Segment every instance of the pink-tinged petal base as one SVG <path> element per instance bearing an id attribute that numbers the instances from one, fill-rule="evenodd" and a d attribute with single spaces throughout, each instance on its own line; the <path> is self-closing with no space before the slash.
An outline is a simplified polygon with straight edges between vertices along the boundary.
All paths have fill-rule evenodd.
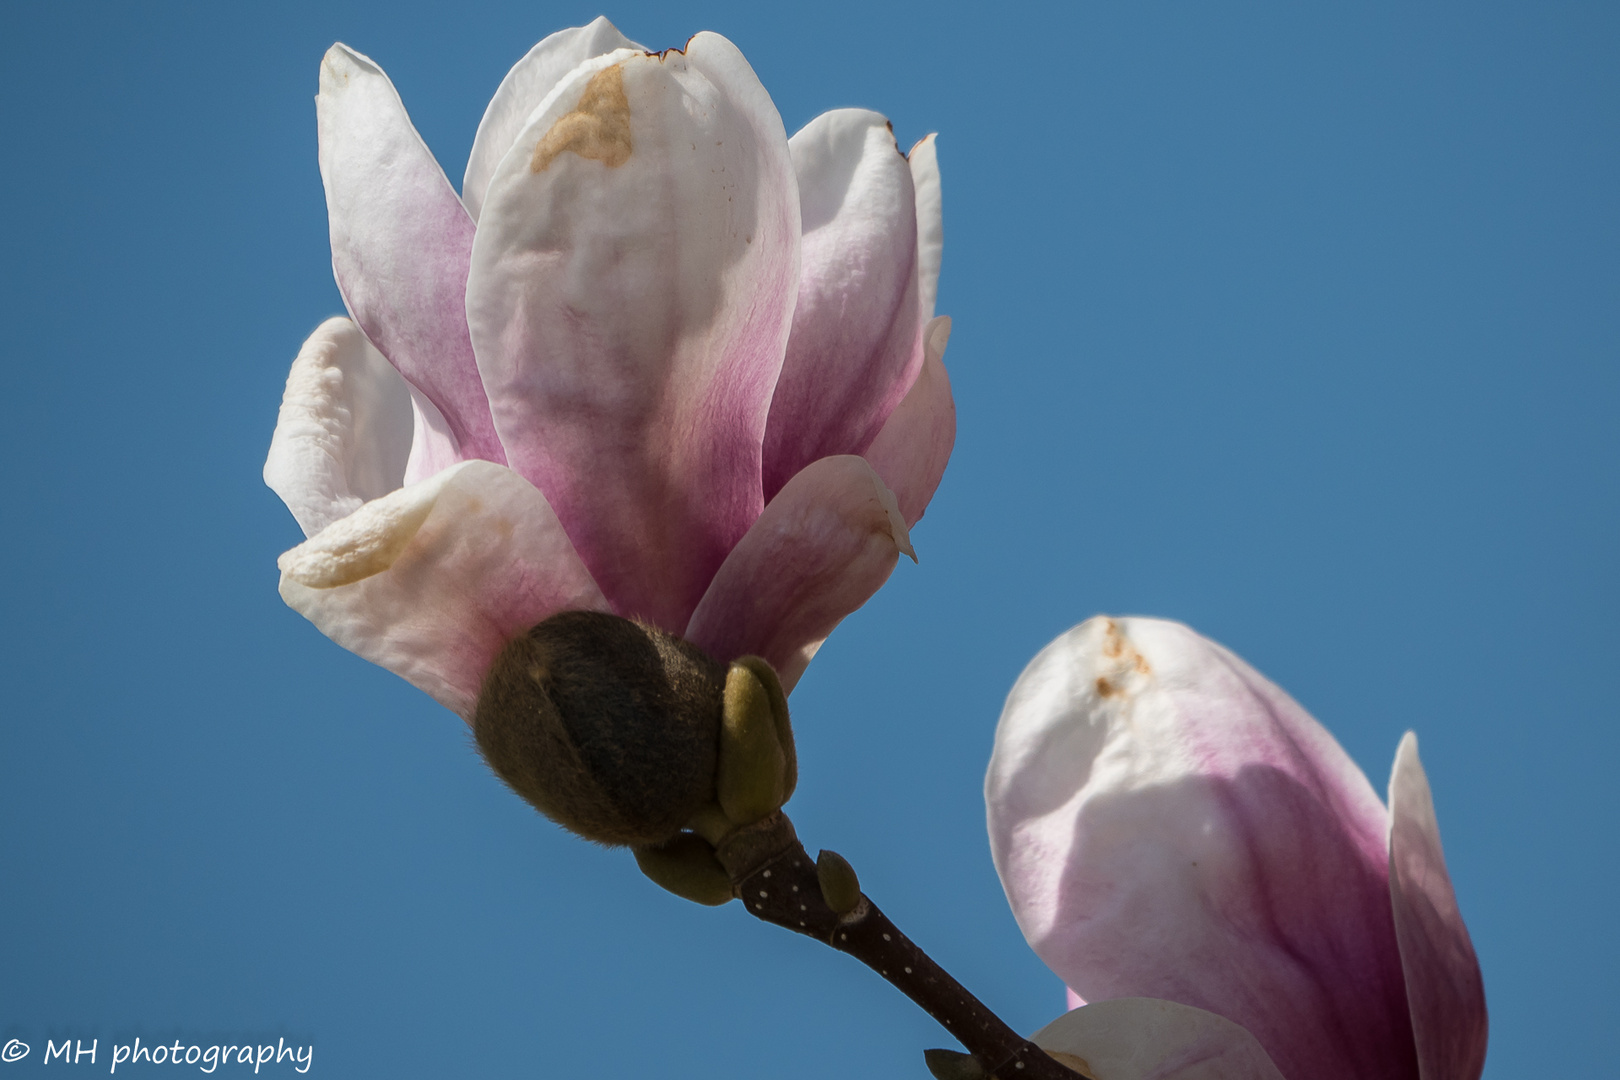
<path id="1" fill-rule="evenodd" d="M 291 368 L 264 472 L 265 482 L 282 498 L 308 537 L 355 511 L 364 503 L 400 487 L 411 446 L 412 421 L 406 383 L 349 319 L 338 317 L 323 322 L 303 345 Z"/>
<path id="2" fill-rule="evenodd" d="M 942 359 L 949 339 L 952 321 L 946 316 L 935 317 L 925 330 L 925 362 L 910 390 L 864 455 L 894 493 L 909 528 L 921 519 L 937 488 L 953 449 L 956 430 L 956 412 L 949 381 Z"/>
<path id="3" fill-rule="evenodd" d="M 783 356 L 797 286 L 799 207 L 784 131 L 768 96 L 734 45 L 714 34 L 698 34 L 683 53 L 616 52 L 577 67 L 535 113 L 489 184 L 473 252 L 466 304 L 478 361 L 511 466 L 544 491 L 616 612 L 680 632 L 724 558 L 761 511 L 760 450 L 771 395 Z"/>
<path id="4" fill-rule="evenodd" d="M 1390 890 L 1422 1080 L 1477 1080 L 1483 1070 L 1489 1032 L 1481 971 L 1446 868 L 1430 788 L 1418 755 L 1417 738 L 1409 731 L 1399 746 L 1390 783 Z"/>
<path id="5" fill-rule="evenodd" d="M 443 414 L 463 456 L 505 463 L 473 355 L 465 312 L 465 294 L 474 223 L 413 126 L 392 84 L 376 63 L 338 43 L 323 58 L 317 107 L 320 167 L 327 197 L 334 272 L 344 299 L 359 326 L 382 353 Z"/>
<path id="6" fill-rule="evenodd" d="M 1085 1068 L 1096 1080 L 1284 1080 L 1282 1075 L 1255 1037 L 1239 1025 L 1212 1012 L 1165 1000 L 1132 996 L 1101 1002 L 1070 1011 L 1034 1034 L 1030 1040 L 1071 1067 Z"/>
<path id="7" fill-rule="evenodd" d="M 1290 698 L 1233 654 L 1179 624 L 1157 620 L 1097 618 L 1074 629 L 1043 650 L 1019 679 L 1002 714 L 986 785 L 992 852 L 1015 915 L 1036 953 L 1069 985 L 1090 1002 L 1133 996 L 1163 998 L 1218 1013 L 1252 1032 L 1288 1080 L 1417 1080 L 1417 1065 L 1388 889 L 1384 809 L 1368 782 L 1326 731 Z"/>
<path id="8" fill-rule="evenodd" d="M 744 655 L 760 655 L 776 666 L 785 690 L 793 687 L 822 642 L 843 618 L 858 608 L 886 581 L 902 552 L 915 558 L 892 494 L 864 460 L 850 455 L 820 459 L 794 477 L 768 506 L 725 561 L 688 625 L 684 636 L 722 662 Z"/>
<path id="9" fill-rule="evenodd" d="M 455 437 L 443 415 L 420 391 L 413 387 L 410 392 L 413 432 L 409 458 L 406 465 L 404 479 L 406 485 L 415 484 L 467 459 L 460 451 Z"/>
<path id="10" fill-rule="evenodd" d="M 400 675 L 467 720 L 471 716 L 484 675 L 500 648 L 511 638 L 559 610 L 606 610 L 606 604 L 540 492 L 510 470 L 484 461 L 469 461 L 367 504 L 280 557 L 282 597 L 330 638 L 349 650 Z"/>

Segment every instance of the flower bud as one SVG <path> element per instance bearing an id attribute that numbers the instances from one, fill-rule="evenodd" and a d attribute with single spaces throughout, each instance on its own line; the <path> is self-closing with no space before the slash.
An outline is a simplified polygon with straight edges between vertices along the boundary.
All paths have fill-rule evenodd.
<path id="1" fill-rule="evenodd" d="M 642 872 L 659 886 L 686 899 L 709 906 L 715 906 L 728 902 L 734 896 L 730 877 L 718 860 L 713 847 L 694 833 L 682 833 L 662 844 L 635 848 L 633 853 Z"/>
<path id="2" fill-rule="evenodd" d="M 510 787 L 548 817 L 585 838 L 607 844 L 647 846 L 670 841 L 700 808 L 713 800 L 726 669 L 685 640 L 651 627 L 604 613 L 576 611 L 557 614 L 506 645 L 484 679 L 473 720 L 475 739 L 485 759 Z"/>
<path id="3" fill-rule="evenodd" d="M 971 1055 L 946 1049 L 924 1050 L 925 1064 L 932 1076 L 939 1080 L 984 1080 L 988 1076 L 979 1060 Z"/>
<path id="4" fill-rule="evenodd" d="M 751 667 L 735 662 L 728 671 L 725 688 L 718 762 L 717 799 L 726 817 L 736 824 L 748 824 L 762 819 L 781 807 L 788 797 L 792 740 L 790 728 L 784 747 L 772 697 L 766 684 Z M 773 685 L 776 676 L 766 667 Z M 785 719 L 785 701 L 781 712 Z"/>
<path id="5" fill-rule="evenodd" d="M 858 878 L 852 866 L 841 855 L 824 848 L 818 855 L 816 866 L 817 877 L 823 897 L 829 908 L 839 915 L 846 915 L 854 912 L 861 902 L 862 896 Z"/>

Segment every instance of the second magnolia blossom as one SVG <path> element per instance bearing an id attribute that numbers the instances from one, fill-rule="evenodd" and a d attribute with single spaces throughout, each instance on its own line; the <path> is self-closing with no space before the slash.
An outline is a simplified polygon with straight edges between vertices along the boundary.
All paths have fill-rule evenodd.
<path id="1" fill-rule="evenodd" d="M 339 644 L 402 675 L 466 718 L 491 660 L 505 642 L 560 609 L 613 611 L 683 635 L 722 661 L 752 653 L 773 662 L 790 688 L 828 632 L 883 584 L 937 487 L 954 439 L 954 407 L 942 361 L 950 322 L 933 316 L 942 245 L 939 182 L 932 136 L 902 156 L 882 115 L 848 108 L 821 115 L 789 140 L 771 100 L 738 50 L 718 34 L 697 34 L 683 49 L 650 54 L 602 20 L 546 38 L 507 74 L 479 126 L 460 196 L 452 189 L 378 65 L 338 44 L 323 60 L 317 110 L 335 273 L 351 317 L 322 324 L 294 362 L 265 473 L 310 538 L 281 557 L 281 595 Z"/>
<path id="2" fill-rule="evenodd" d="M 1078 1008 L 1033 1037 L 1043 1047 L 1085 1059 L 1098 1080 L 1201 1080 L 1218 1077 L 1304 1080 L 1477 1080 L 1484 1064 L 1487 1022 L 1480 970 L 1446 870 L 1429 788 L 1410 733 L 1399 744 L 1386 807 L 1333 737 L 1286 694 L 1232 653 L 1179 624 L 1160 620 L 1095 618 L 1043 649 L 1021 676 L 1003 711 L 985 787 L 992 852 L 1017 921 L 1037 953 L 1069 985 Z"/>

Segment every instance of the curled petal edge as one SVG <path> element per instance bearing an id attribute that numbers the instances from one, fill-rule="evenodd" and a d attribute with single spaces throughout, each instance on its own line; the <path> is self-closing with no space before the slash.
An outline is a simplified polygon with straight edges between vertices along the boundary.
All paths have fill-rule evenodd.
<path id="1" fill-rule="evenodd" d="M 324 321 L 305 341 L 291 367 L 263 473 L 265 483 L 283 499 L 307 537 L 357 510 L 365 502 L 400 487 L 412 445 L 411 403 L 407 384 L 348 318 L 336 317 Z"/>
<path id="2" fill-rule="evenodd" d="M 398 674 L 465 719 L 470 719 L 485 672 L 502 646 L 514 636 L 561 610 L 607 610 L 607 605 L 541 493 L 509 469 L 474 459 L 370 502 L 279 557 L 281 596 L 332 640 L 360 656 Z"/>

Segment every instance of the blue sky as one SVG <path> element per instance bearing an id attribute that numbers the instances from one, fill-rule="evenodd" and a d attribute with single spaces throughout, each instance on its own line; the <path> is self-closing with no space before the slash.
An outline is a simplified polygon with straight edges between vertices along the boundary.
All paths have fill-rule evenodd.
<path id="1" fill-rule="evenodd" d="M 1054 635 L 1095 612 L 1173 616 L 1228 645 L 1286 688 L 1332 730 L 1381 790 L 1401 732 L 1417 729 L 1493 1013 L 1488 1077 L 1608 1075 L 1620 956 L 1612 915 L 1617 876 L 1616 542 L 1620 532 L 1620 17 L 1611 5 L 1018 5 L 999 9 L 827 1 L 811 5 L 626 3 L 604 13 L 652 48 L 713 28 L 738 42 L 793 131 L 825 108 L 862 104 L 890 115 L 903 144 L 939 130 L 947 237 L 939 307 L 956 321 L 948 357 L 960 415 L 958 448 L 908 563 L 826 645 L 793 698 L 803 778 L 790 810 L 809 845 L 837 848 L 895 920 L 1013 1025 L 1031 1031 L 1061 1010 L 1062 987 L 1021 942 L 987 856 L 980 785 L 1001 700 L 1025 662 Z M 487 775 L 459 722 L 413 688 L 331 645 L 276 597 L 275 557 L 301 534 L 259 475 L 288 363 L 310 328 L 342 307 L 330 271 L 312 102 L 321 52 L 341 39 L 384 65 L 448 174 L 458 178 L 488 94 L 532 42 L 600 11 L 566 4 L 327 3 L 7 6 L 0 16 L 0 294 L 8 472 L 0 607 L 0 1034 L 37 1047 L 1 1074 L 33 1075 L 45 1039 L 204 1040 L 312 1041 L 318 1070 L 336 1076 L 923 1076 L 919 1050 L 950 1042 L 923 1014 L 854 962 L 743 917 L 680 903 L 642 880 L 627 855 L 578 842 L 535 815 Z"/>

